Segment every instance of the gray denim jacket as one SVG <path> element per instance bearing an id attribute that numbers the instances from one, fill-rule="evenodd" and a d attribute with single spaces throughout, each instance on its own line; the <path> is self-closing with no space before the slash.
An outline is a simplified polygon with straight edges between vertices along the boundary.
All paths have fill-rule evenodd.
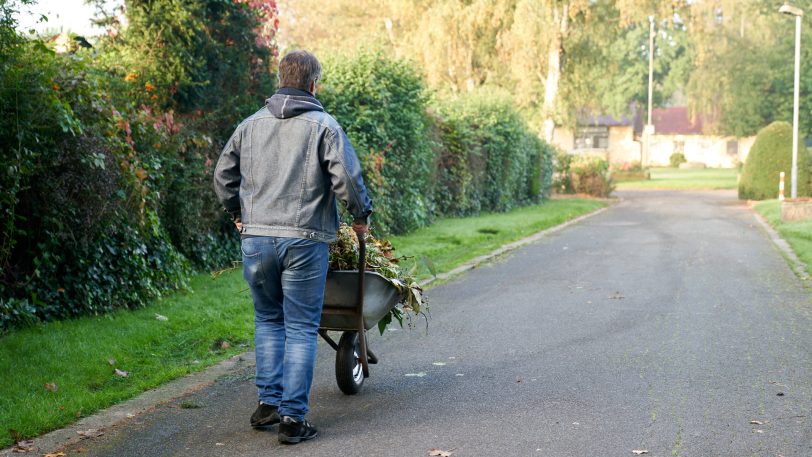
<path id="1" fill-rule="evenodd" d="M 335 197 L 343 202 L 354 219 L 365 220 L 372 211 L 372 204 L 363 182 L 359 160 L 345 133 L 334 118 L 324 112 L 322 105 L 308 92 L 283 88 L 266 101 L 266 106 L 240 124 L 223 149 L 214 172 L 214 189 L 225 210 L 235 217 L 240 216 L 243 235 L 274 236 L 311 239 L 328 242 L 335 240 L 339 221 Z"/>

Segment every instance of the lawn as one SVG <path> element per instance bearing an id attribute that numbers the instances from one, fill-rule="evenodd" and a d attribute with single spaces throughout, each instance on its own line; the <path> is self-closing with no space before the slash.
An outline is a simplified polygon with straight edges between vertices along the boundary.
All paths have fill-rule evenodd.
<path id="1" fill-rule="evenodd" d="M 780 216 L 780 202 L 777 200 L 768 200 L 757 203 L 754 207 L 769 223 L 791 247 L 798 257 L 805 265 L 807 273 L 812 274 L 812 221 L 782 222 Z"/>
<path id="2" fill-rule="evenodd" d="M 214 280 L 208 275 L 197 275 L 191 282 L 192 292 L 180 292 L 166 296 L 147 307 L 133 311 L 120 311 L 107 315 L 50 323 L 20 330 L 0 338 L 0 429 L 9 433 L 0 434 L 0 447 L 10 446 L 16 439 L 32 437 L 60 427 L 171 380 L 204 368 L 253 347 L 253 316 L 250 296 L 239 271 L 231 271 Z M 507 243 L 605 206 L 605 202 L 573 199 L 551 201 L 541 205 L 517 209 L 509 213 L 491 214 L 468 218 L 438 220 L 433 226 L 408 235 L 391 238 L 399 254 L 420 258 L 428 256 L 438 272 L 448 271 L 464 262 Z M 126 376 L 117 375 L 115 371 L 126 372 Z"/>
<path id="3" fill-rule="evenodd" d="M 656 168 L 650 168 L 651 180 L 634 180 L 617 182 L 617 190 L 650 189 L 691 190 L 737 189 L 737 169 L 712 168 L 700 169 Z"/>
<path id="4" fill-rule="evenodd" d="M 418 266 L 417 274 L 420 279 L 431 277 L 430 264 L 436 273 L 448 271 L 474 258 L 492 251 L 503 245 L 564 222 L 578 216 L 606 206 L 605 202 L 594 200 L 572 199 L 550 200 L 545 205 L 520 208 L 509 213 L 487 214 L 475 217 L 440 219 L 429 227 L 423 228 L 404 236 L 390 238 L 396 249 L 395 254 L 413 258 L 405 262 L 413 262 Z"/>

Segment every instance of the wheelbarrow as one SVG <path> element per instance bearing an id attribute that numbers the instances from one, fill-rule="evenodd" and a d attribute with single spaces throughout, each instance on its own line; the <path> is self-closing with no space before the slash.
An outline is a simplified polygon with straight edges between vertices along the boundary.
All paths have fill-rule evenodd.
<path id="1" fill-rule="evenodd" d="M 359 236 L 359 261 L 358 270 L 336 270 L 328 271 L 319 334 L 336 352 L 335 374 L 338 386 L 343 393 L 350 395 L 358 393 L 369 374 L 369 364 L 377 364 L 377 357 L 368 349 L 365 331 L 374 327 L 401 300 L 401 291 L 385 277 L 375 272 L 366 271 L 366 244 L 363 236 Z M 328 331 L 341 331 L 342 335 L 337 343 L 329 336 Z"/>

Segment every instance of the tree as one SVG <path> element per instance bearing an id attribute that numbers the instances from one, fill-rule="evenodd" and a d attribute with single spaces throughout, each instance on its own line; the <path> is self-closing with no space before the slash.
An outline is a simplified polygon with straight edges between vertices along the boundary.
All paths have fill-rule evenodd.
<path id="1" fill-rule="evenodd" d="M 573 124 L 582 109 L 625 111 L 646 87 L 647 51 L 635 46 L 637 40 L 648 33 L 648 15 L 656 15 L 668 28 L 661 32 L 664 46 L 659 47 L 663 62 L 658 62 L 658 79 L 668 91 L 686 78 L 684 70 L 680 78 L 665 80 L 672 62 L 682 62 L 681 68 L 686 70 L 683 31 L 674 25 L 675 13 L 687 7 L 685 1 L 661 2 L 650 0 L 441 0 L 436 1 L 384 0 L 338 0 L 314 12 L 307 6 L 315 0 L 302 0 L 288 3 L 283 7 L 295 20 L 294 41 L 322 49 L 365 41 L 401 56 L 409 57 L 419 62 L 431 87 L 454 92 L 465 92 L 481 86 L 496 86 L 509 90 L 547 140 L 551 140 L 555 125 Z M 609 81 L 622 81 L 625 85 L 620 93 Z M 322 16 L 329 16 L 330 25 L 326 23 Z"/>

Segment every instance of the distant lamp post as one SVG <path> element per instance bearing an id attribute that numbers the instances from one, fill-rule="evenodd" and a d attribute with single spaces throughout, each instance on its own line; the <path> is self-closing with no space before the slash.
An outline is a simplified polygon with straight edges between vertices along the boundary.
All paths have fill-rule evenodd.
<path id="1" fill-rule="evenodd" d="M 792 159 L 791 180 L 791 199 L 797 198 L 797 167 L 798 145 L 799 140 L 798 136 L 799 122 L 799 100 L 800 56 L 801 22 L 803 14 L 803 10 L 785 3 L 784 5 L 779 8 L 779 13 L 795 16 L 796 20 L 795 54 L 794 71 L 794 94 L 793 127 Z"/>
<path id="2" fill-rule="evenodd" d="M 655 35 L 654 28 L 654 16 L 649 16 L 650 27 L 649 30 L 649 63 L 648 86 L 647 122 L 644 128 L 644 147 L 645 151 L 641 163 L 642 167 L 647 167 L 650 157 L 650 137 L 654 132 L 654 128 L 652 124 L 653 83 L 653 69 L 654 39 Z"/>

